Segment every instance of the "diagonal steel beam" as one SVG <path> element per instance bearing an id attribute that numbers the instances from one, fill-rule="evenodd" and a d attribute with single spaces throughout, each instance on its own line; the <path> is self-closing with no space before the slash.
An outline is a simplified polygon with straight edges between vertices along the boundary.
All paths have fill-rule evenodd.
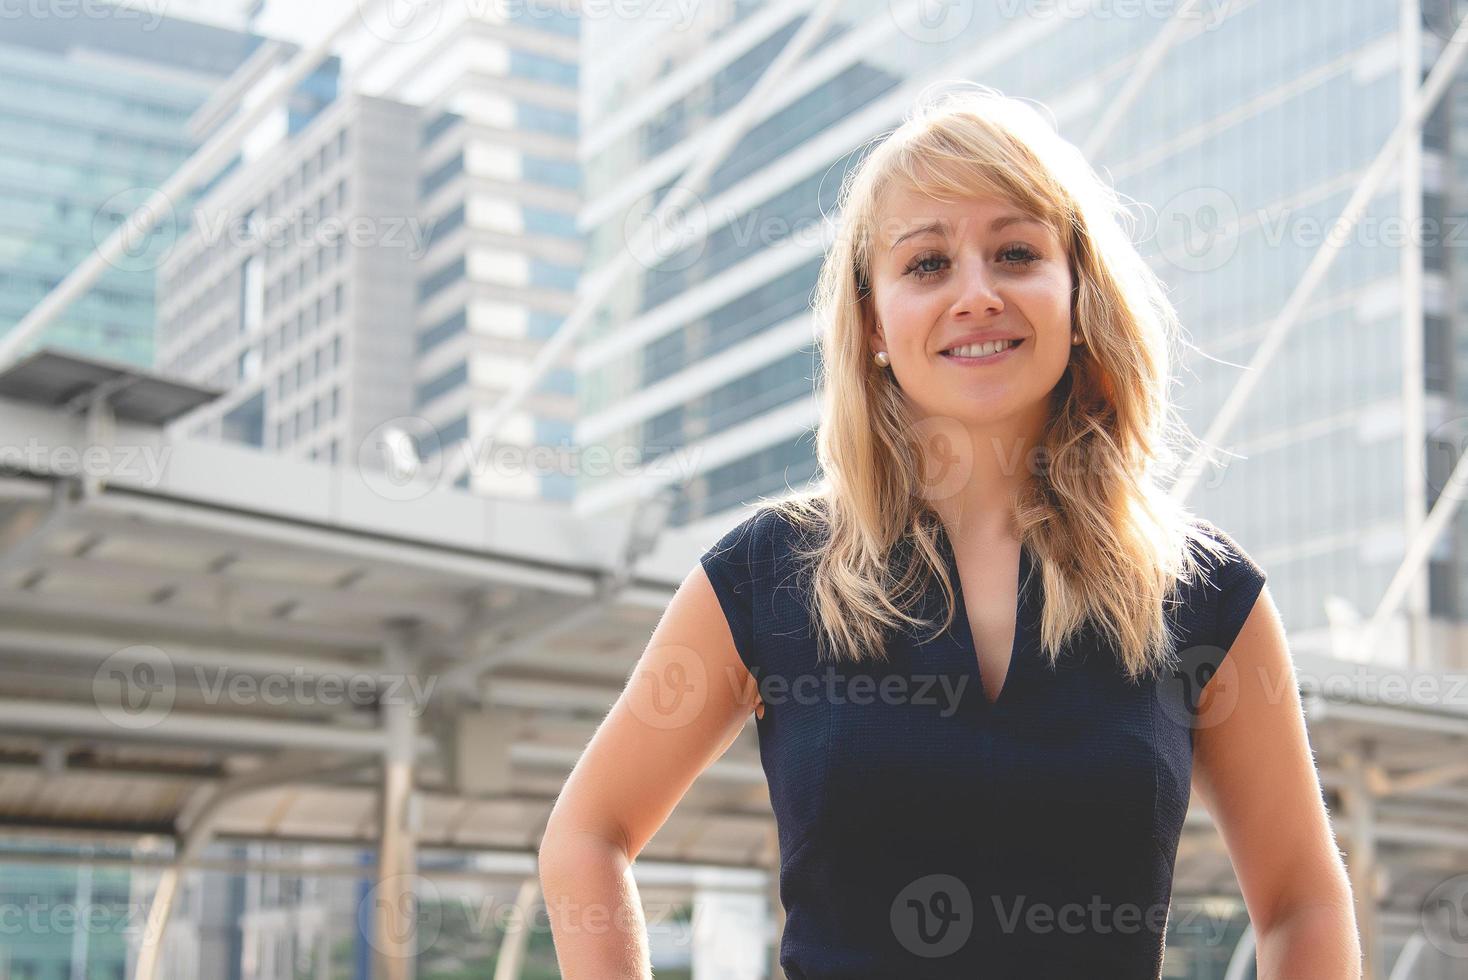
<path id="1" fill-rule="evenodd" d="M 177 169 L 154 193 L 59 283 L 0 341 L 0 369 L 14 361 L 24 345 L 50 325 L 92 286 L 124 253 L 131 242 L 152 232 L 163 214 L 201 183 L 210 179 L 235 155 L 251 130 L 325 60 L 339 38 L 373 12 L 384 0 L 362 0 L 346 5 L 348 11 L 310 47 L 296 54 L 258 100 L 247 105 Z"/>
<path id="2" fill-rule="evenodd" d="M 596 272 L 563 324 L 541 348 L 515 384 L 496 405 L 487 422 L 476 456 L 487 459 L 498 430 L 555 365 L 611 291 L 625 279 L 637 256 L 650 254 L 646 250 L 657 233 L 670 231 L 666 224 L 675 204 L 700 191 L 717 168 L 756 121 L 772 91 L 820 37 L 841 5 L 843 0 L 822 0 L 745 96 L 716 123 L 701 142 L 695 162 L 658 203 L 637 236 L 636 248 L 628 242 L 606 266 Z M 452 447 L 444 447 L 444 479 L 452 483 L 471 465 L 472 445 L 467 437 Z M 668 255 L 679 242 L 677 235 L 663 234 L 653 255 L 653 262 Z"/>
<path id="3" fill-rule="evenodd" d="M 1420 132 L 1425 119 L 1435 109 L 1468 52 L 1468 17 L 1459 25 L 1416 94 L 1410 110 L 1401 119 L 1361 179 L 1336 223 L 1321 245 L 1279 314 L 1271 323 L 1244 372 L 1207 429 L 1201 446 L 1187 459 L 1171 492 L 1179 501 L 1187 498 L 1197 483 L 1207 446 L 1219 443 L 1235 422 L 1260 380 L 1266 367 L 1271 363 L 1345 245 L 1345 233 L 1356 226 L 1369 203 L 1390 174 L 1409 137 Z"/>

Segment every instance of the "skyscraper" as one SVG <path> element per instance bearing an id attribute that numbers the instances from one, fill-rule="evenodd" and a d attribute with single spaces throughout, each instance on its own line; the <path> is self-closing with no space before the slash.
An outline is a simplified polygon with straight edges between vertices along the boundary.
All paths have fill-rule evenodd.
<path id="1" fill-rule="evenodd" d="M 63 6 L 16 5 L 5 13 L 0 38 L 0 333 L 13 327 L 196 149 L 198 139 L 188 122 L 218 84 L 253 52 L 260 39 L 246 33 L 153 15 L 135 4 L 111 9 L 87 4 L 64 17 Z M 148 367 L 153 359 L 153 264 L 167 246 L 170 229 L 165 228 L 113 269 L 27 348 L 51 344 Z"/>

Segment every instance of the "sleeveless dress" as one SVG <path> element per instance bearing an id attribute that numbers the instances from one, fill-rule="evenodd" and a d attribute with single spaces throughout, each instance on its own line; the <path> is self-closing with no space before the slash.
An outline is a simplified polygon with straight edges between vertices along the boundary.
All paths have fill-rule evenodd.
<path id="1" fill-rule="evenodd" d="M 986 699 L 961 597 L 951 629 L 930 640 L 943 614 L 941 589 L 934 583 L 917 609 L 933 625 L 891 635 L 887 664 L 820 663 L 792 546 L 803 531 L 766 506 L 721 536 L 700 558 L 766 708 L 755 724 L 780 844 L 779 895 L 787 916 L 778 959 L 789 980 L 1149 980 L 1160 977 L 1174 862 L 1190 794 L 1193 731 L 1219 720 L 1197 712 L 1198 693 L 1220 669 L 1265 582 L 1265 573 L 1225 532 L 1197 518 L 1230 551 L 1224 561 L 1199 551 L 1205 574 L 1168 607 L 1179 664 L 1138 684 L 1126 681 L 1106 640 L 1089 627 L 1070 643 L 1053 671 L 1039 648 L 1040 580 L 1027 547 L 1021 549 L 1015 640 L 1005 682 L 994 704 Z M 957 592 L 959 577 L 951 543 L 939 525 L 939 543 Z"/>

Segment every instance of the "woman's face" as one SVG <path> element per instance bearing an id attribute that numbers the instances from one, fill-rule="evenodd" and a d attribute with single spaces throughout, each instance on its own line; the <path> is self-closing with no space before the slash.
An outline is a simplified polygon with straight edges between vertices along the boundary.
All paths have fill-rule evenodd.
<path id="1" fill-rule="evenodd" d="M 1073 285 L 1067 254 L 1049 226 L 1028 217 L 1002 198 L 981 197 L 948 204 L 904 187 L 887 193 L 873 244 L 871 283 L 877 328 L 871 337 L 871 351 L 886 350 L 898 385 L 922 417 L 944 416 L 972 425 L 1007 419 L 1044 420 L 1052 390 L 1064 374 L 1072 347 L 1071 294 Z M 1018 339 L 1019 343 L 996 356 L 966 357 L 944 353 L 975 333 Z"/>

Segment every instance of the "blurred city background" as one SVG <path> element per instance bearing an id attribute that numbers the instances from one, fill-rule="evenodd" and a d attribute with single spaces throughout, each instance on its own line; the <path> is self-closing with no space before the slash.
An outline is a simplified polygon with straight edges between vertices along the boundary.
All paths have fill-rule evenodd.
<path id="1" fill-rule="evenodd" d="M 696 556 L 753 503 L 815 479 L 818 362 L 809 305 L 841 182 L 862 143 L 897 125 L 925 85 L 963 78 L 1036 102 L 1135 206 L 1134 240 L 1168 284 L 1192 345 L 1173 387 L 1187 423 L 1222 452 L 1187 478 L 1188 505 L 1230 532 L 1263 566 L 1286 622 L 1327 802 L 1352 876 L 1371 980 L 1468 977 L 1468 541 L 1458 466 L 1468 415 L 1468 36 L 1454 0 L 316 0 L 0 0 L 0 980 L 557 977 L 535 873 L 535 847 L 556 793 Z M 779 978 L 776 838 L 753 723 L 693 788 L 635 865 L 658 978 Z M 1222 840 L 1195 798 L 1178 855 L 1164 976 L 1197 980 L 1254 978 L 1253 935 Z"/>

